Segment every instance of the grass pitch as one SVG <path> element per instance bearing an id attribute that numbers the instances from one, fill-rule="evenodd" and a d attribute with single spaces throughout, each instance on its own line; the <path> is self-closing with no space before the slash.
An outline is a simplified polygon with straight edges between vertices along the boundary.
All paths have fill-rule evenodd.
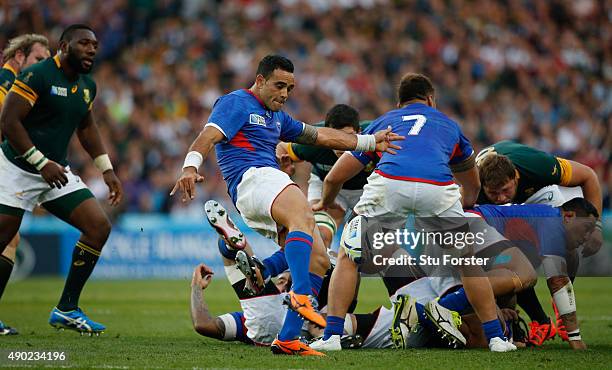
<path id="1" fill-rule="evenodd" d="M 327 358 L 300 358 L 285 356 L 273 356 L 268 348 L 252 347 L 237 343 L 228 343 L 201 337 L 192 330 L 189 311 L 190 281 L 90 281 L 81 300 L 81 307 L 94 319 L 107 325 L 108 331 L 99 337 L 80 336 L 73 331 L 57 332 L 47 324 L 48 315 L 61 293 L 64 280 L 56 278 L 31 279 L 9 285 L 0 305 L 0 319 L 18 328 L 21 335 L 0 338 L 0 367 L 148 368 L 348 368 L 422 369 L 491 368 L 610 368 L 612 361 L 612 278 L 578 278 L 575 284 L 582 335 L 590 349 L 584 352 L 573 352 L 559 339 L 547 343 L 543 349 L 524 349 L 514 353 L 494 354 L 484 350 L 354 350 L 328 354 Z M 239 304 L 226 279 L 217 279 L 204 293 L 213 315 L 239 310 Z M 368 312 L 387 299 L 381 282 L 376 279 L 363 279 L 357 312 Z M 68 358 L 64 361 L 12 361 L 7 358 L 9 351 L 62 351 Z M 538 292 L 546 308 L 551 303 L 544 282 L 538 283 Z"/>

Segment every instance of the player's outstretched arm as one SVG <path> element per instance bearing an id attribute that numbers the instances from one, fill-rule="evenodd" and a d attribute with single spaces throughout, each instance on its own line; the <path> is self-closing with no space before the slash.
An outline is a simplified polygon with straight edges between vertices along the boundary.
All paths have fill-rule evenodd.
<path id="1" fill-rule="evenodd" d="M 402 149 L 397 145 L 391 142 L 405 139 L 405 137 L 393 133 L 390 125 L 386 130 L 381 130 L 372 135 L 350 134 L 344 132 L 336 129 L 325 127 L 317 127 L 305 125 L 303 133 L 295 141 L 302 144 L 319 146 L 330 149 L 363 151 L 370 152 L 374 151 L 395 154 L 395 149 Z"/>
<path id="2" fill-rule="evenodd" d="M 28 100 L 13 92 L 9 92 L 4 102 L 4 106 L 0 118 L 0 130 L 7 139 L 11 145 L 17 152 L 22 154 L 22 158 L 36 168 L 47 183 L 52 187 L 60 188 L 67 184 L 68 180 L 65 168 L 55 162 L 48 159 L 35 147 L 22 123 L 24 119 L 30 111 L 32 106 Z"/>
<path id="3" fill-rule="evenodd" d="M 97 126 L 94 121 L 93 115 L 90 109 L 77 129 L 77 136 L 80 142 L 83 147 L 94 161 L 94 165 L 102 172 L 103 178 L 109 189 L 109 194 L 108 198 L 111 205 L 114 206 L 118 205 L 122 198 L 123 192 L 121 183 L 114 171 L 113 167 L 102 140 Z"/>
<path id="4" fill-rule="evenodd" d="M 184 202 L 195 198 L 196 192 L 195 183 L 204 181 L 204 177 L 198 174 L 198 169 L 203 162 L 214 145 L 222 141 L 225 137 L 223 133 L 218 129 L 212 126 L 205 126 L 194 141 L 190 147 L 183 166 L 182 173 L 175 185 L 170 194 L 172 196 L 179 190 L 181 194 L 181 200 Z"/>
<path id="5" fill-rule="evenodd" d="M 315 211 L 318 211 L 332 206 L 336 197 L 342 188 L 343 184 L 355 176 L 365 168 L 365 165 L 350 153 L 345 152 L 336 162 L 325 178 L 323 184 L 321 200 L 311 208 Z"/>
<path id="6" fill-rule="evenodd" d="M 581 186 L 584 198 L 590 202 L 597 210 L 600 216 L 602 215 L 602 194 L 600 184 L 597 175 L 593 169 L 581 163 L 570 160 L 571 172 L 571 176 L 568 182 L 561 185 L 570 186 Z M 587 257 L 596 254 L 600 249 L 603 243 L 602 224 L 599 219 L 595 230 L 591 234 L 585 244 L 582 253 L 584 257 Z"/>
<path id="7" fill-rule="evenodd" d="M 462 204 L 464 208 L 472 207 L 476 202 L 479 194 L 481 185 L 479 177 L 479 173 L 475 164 L 474 155 L 469 157 L 469 158 L 462 162 L 451 166 L 451 169 L 456 180 L 461 186 Z"/>
<path id="8" fill-rule="evenodd" d="M 547 279 L 547 285 L 559 312 L 563 324 L 568 334 L 570 348 L 579 350 L 587 348 L 585 343 L 582 341 L 579 328 L 576 311 L 576 303 L 574 289 L 570 279 L 566 276 L 555 276 Z"/>
<path id="9" fill-rule="evenodd" d="M 210 315 L 207 304 L 204 299 L 203 291 L 207 288 L 211 281 L 213 272 L 208 266 L 201 264 L 194 269 L 191 285 L 192 292 L 191 295 L 191 316 L 194 329 L 201 335 L 217 339 L 224 339 L 225 333 L 225 326 L 222 320 L 218 317 L 214 317 Z"/>
<path id="10" fill-rule="evenodd" d="M 582 341 L 579 328 L 576 311 L 576 300 L 573 285 L 567 273 L 567 264 L 563 257 L 552 255 L 544 255 L 542 261 L 542 266 L 546 277 L 549 290 L 561 318 L 563 324 L 568 334 L 570 347 L 573 349 L 586 349 L 586 344 Z"/>

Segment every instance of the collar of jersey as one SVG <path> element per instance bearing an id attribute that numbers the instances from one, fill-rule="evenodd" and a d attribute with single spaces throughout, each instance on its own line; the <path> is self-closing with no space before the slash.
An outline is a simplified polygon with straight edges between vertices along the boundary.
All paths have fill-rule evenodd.
<path id="1" fill-rule="evenodd" d="M 251 91 L 248 89 L 243 89 L 244 91 L 254 97 L 261 105 L 265 110 L 269 110 L 268 109 L 265 105 L 263 101 L 259 98 Z"/>
<path id="2" fill-rule="evenodd" d="M 54 61 L 57 67 L 57 68 L 61 68 L 61 62 L 60 64 L 59 54 L 56 54 L 53 58 Z"/>
<path id="3" fill-rule="evenodd" d="M 8 62 L 4 64 L 2 68 L 5 69 L 6 69 L 10 71 L 16 76 L 17 76 L 17 73 L 13 67 L 8 63 Z"/>

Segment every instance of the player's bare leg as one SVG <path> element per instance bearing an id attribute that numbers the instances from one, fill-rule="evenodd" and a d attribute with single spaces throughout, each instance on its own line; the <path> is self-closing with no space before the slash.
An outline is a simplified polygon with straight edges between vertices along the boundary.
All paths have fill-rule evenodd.
<path id="1" fill-rule="evenodd" d="M 82 233 L 74 248 L 70 268 L 63 292 L 58 304 L 51 312 L 49 324 L 57 328 L 65 328 L 85 333 L 99 333 L 105 330 L 105 326 L 90 319 L 82 312 L 78 306 L 80 295 L 99 258 L 102 249 L 111 231 L 111 223 L 95 198 L 89 198 L 82 201 L 70 214 L 67 221 Z M 52 213 L 62 218 L 51 201 L 42 205 Z"/>
<path id="2" fill-rule="evenodd" d="M 20 241 L 18 231 L 21 221 L 21 216 L 13 215 L 0 214 L 0 245 L 3 250 L 0 259 L 0 298 L 1 298 L 10 277 L 14 265 L 16 249 Z M 0 335 L 7 335 L 18 334 L 17 330 L 8 326 L 1 321 L 0 322 Z"/>
<path id="3" fill-rule="evenodd" d="M 320 236 L 315 226 L 314 215 L 304 195 L 297 186 L 290 185 L 283 190 L 274 201 L 271 208 L 272 219 L 287 229 L 287 234 L 284 247 L 286 260 L 292 275 L 293 285 L 290 294 L 290 307 L 279 335 L 272 345 L 273 353 L 296 354 L 306 353 L 302 347 L 298 348 L 294 345 L 300 333 L 303 322 L 300 316 L 320 326 L 325 326 L 325 320 L 314 308 L 309 296 L 320 289 L 322 278 L 329 266 L 329 262 Z"/>
<path id="4" fill-rule="evenodd" d="M 537 280 L 537 274 L 532 265 L 524 254 L 518 248 L 514 247 L 504 251 L 500 256 L 507 256 L 508 263 L 497 264 L 490 270 L 487 273 L 495 296 L 499 296 L 514 293 L 520 292 L 527 288 L 534 286 Z"/>
<path id="5" fill-rule="evenodd" d="M 341 337 L 343 333 L 344 324 L 344 320 L 349 307 L 354 299 L 358 278 L 358 267 L 345 253 L 343 248 L 340 248 L 336 266 L 332 274 L 329 289 L 327 325 L 325 329 L 323 338 L 311 344 L 311 348 L 319 350 L 341 350 Z"/>

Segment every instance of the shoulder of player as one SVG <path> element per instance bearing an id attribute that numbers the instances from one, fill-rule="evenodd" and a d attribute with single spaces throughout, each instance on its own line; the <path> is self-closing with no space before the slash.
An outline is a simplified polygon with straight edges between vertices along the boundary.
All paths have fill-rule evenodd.
<path id="1" fill-rule="evenodd" d="M 228 93 L 219 97 L 215 103 L 213 108 L 219 104 L 226 104 L 230 103 L 235 105 L 239 105 L 239 107 L 245 107 L 249 102 L 250 98 L 243 88 L 240 90 L 236 90 Z"/>

